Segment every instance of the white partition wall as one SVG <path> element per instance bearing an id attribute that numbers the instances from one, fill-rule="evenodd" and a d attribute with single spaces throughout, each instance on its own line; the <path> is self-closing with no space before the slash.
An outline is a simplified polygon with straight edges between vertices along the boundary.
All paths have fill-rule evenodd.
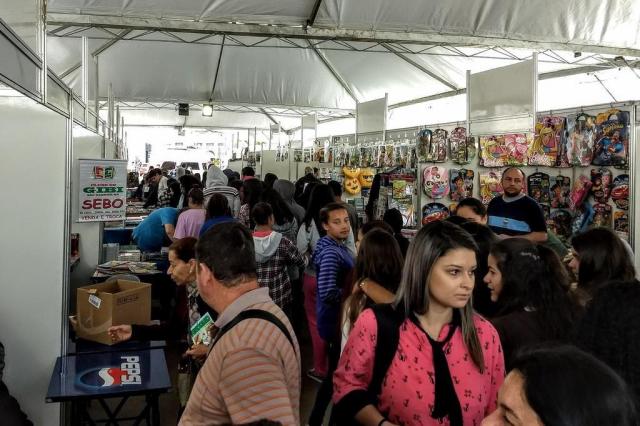
<path id="1" fill-rule="evenodd" d="M 60 404 L 45 404 L 45 397 L 50 377 L 55 361 L 61 350 L 61 322 L 63 302 L 63 269 L 68 261 L 63 255 L 66 236 L 64 232 L 65 216 L 65 165 L 67 126 L 66 118 L 24 97 L 0 98 L 0 157 L 4 159 L 0 172 L 0 180 L 4 181 L 0 231 L 2 236 L 0 266 L 2 272 L 0 306 L 0 338 L 6 349 L 4 381 L 35 425 L 59 425 Z"/>
<path id="2" fill-rule="evenodd" d="M 102 153 L 105 138 L 74 125 L 73 136 L 72 183 L 71 187 L 72 215 L 72 221 L 71 232 L 80 234 L 80 243 L 79 247 L 80 261 L 71 274 L 70 303 L 72 311 L 74 313 L 76 289 L 88 283 L 99 261 L 101 244 L 101 237 L 102 223 L 94 222 L 78 223 L 78 193 L 79 173 L 78 160 L 82 158 L 102 158 Z"/>

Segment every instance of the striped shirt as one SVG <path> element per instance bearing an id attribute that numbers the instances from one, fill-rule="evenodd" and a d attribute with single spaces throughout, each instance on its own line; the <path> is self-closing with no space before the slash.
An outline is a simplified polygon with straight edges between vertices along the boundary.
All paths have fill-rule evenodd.
<path id="1" fill-rule="evenodd" d="M 213 347 L 197 377 L 179 425 L 243 424 L 263 419 L 278 421 L 285 425 L 300 425 L 299 410 L 301 382 L 301 370 L 300 351 L 292 326 L 283 311 L 274 304 L 267 288 L 259 288 L 243 294 L 224 310 L 214 325 L 219 328 L 225 326 L 241 312 L 248 309 L 261 309 L 274 314 L 287 328 L 295 343 L 295 348 L 290 344 L 288 339 L 273 323 L 260 319 L 245 319 L 229 330 Z"/>

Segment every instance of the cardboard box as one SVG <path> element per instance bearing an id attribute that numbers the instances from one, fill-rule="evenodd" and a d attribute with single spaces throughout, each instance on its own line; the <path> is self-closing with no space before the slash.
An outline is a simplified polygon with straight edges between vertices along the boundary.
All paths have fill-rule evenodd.
<path id="1" fill-rule="evenodd" d="M 77 320 L 76 333 L 78 337 L 108 345 L 113 344 L 107 330 L 111 325 L 134 324 L 149 324 L 151 317 L 151 284 L 124 280 L 119 280 L 111 282 L 107 282 L 85 286 L 77 289 Z"/>

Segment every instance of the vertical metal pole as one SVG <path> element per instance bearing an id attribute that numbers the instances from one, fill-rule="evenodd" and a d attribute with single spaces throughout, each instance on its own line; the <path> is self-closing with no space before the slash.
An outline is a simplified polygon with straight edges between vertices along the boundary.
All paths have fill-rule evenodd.
<path id="1" fill-rule="evenodd" d="M 48 81 L 47 48 L 46 27 L 46 20 L 47 0 L 37 0 L 37 37 L 36 37 L 39 55 L 42 62 L 42 69 L 40 73 L 39 85 L 41 93 L 42 103 L 46 105 L 48 98 L 48 89 L 47 85 Z"/>
<path id="2" fill-rule="evenodd" d="M 637 242 L 640 241 L 640 215 L 638 215 L 637 201 L 636 196 L 638 188 L 640 188 L 640 174 L 638 170 L 640 159 L 640 150 L 636 145 L 640 139 L 640 104 L 633 104 L 631 108 L 631 123 L 629 139 L 629 157 L 630 161 L 629 170 L 630 193 L 629 212 L 629 242 L 634 250 L 635 256 L 635 266 L 640 265 L 640 252 Z"/>
<path id="3" fill-rule="evenodd" d="M 62 298 L 61 330 L 60 343 L 61 341 L 60 353 L 65 356 L 68 351 L 68 323 L 70 288 L 70 245 L 71 223 L 71 177 L 73 149 L 73 95 L 71 90 L 68 94 L 69 115 L 66 128 L 65 153 L 65 167 L 64 200 L 63 249 L 62 251 L 63 257 Z M 66 375 L 66 370 L 63 365 L 61 375 Z"/>
<path id="4" fill-rule="evenodd" d="M 538 56 L 537 52 L 532 53 L 533 71 L 533 86 L 532 90 L 533 96 L 533 107 L 532 116 L 531 131 L 535 132 L 537 117 L 538 101 L 537 96 L 538 98 Z"/>
<path id="5" fill-rule="evenodd" d="M 471 74 L 470 70 L 466 70 L 466 95 L 465 93 L 466 100 L 466 124 L 467 136 L 471 136 L 471 132 L 470 105 L 470 78 Z"/>
<path id="6" fill-rule="evenodd" d="M 89 124 L 88 123 L 88 109 L 89 111 L 88 98 L 89 86 L 88 79 L 89 71 L 88 73 L 89 61 L 90 59 L 88 55 L 88 40 L 86 36 L 82 36 L 82 59 L 81 64 L 82 78 L 81 99 L 85 106 L 84 121 L 85 125 Z"/>
<path id="7" fill-rule="evenodd" d="M 292 145 L 292 137 L 293 136 L 289 135 L 287 146 L 288 169 L 288 180 L 291 181 L 291 173 L 292 155 L 291 149 Z"/>
<path id="8" fill-rule="evenodd" d="M 300 145 L 302 152 L 302 159 L 304 159 L 304 140 L 305 128 L 304 115 L 301 115 L 301 128 Z M 301 162 L 293 162 L 295 163 L 296 173 L 296 180 L 299 179 L 299 170 Z M 294 154 L 295 152 L 295 147 L 294 149 Z"/>
<path id="9" fill-rule="evenodd" d="M 99 57 L 91 57 L 91 60 L 95 61 L 95 95 L 94 104 L 95 102 L 94 110 L 96 113 L 96 129 L 98 129 L 99 123 L 99 99 L 100 95 L 99 88 Z"/>

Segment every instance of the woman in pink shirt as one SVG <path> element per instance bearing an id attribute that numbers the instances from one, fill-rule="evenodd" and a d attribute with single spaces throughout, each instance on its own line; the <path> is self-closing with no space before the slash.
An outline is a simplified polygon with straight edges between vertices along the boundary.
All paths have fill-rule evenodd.
<path id="1" fill-rule="evenodd" d="M 198 238 L 202 226 L 205 220 L 206 211 L 203 206 L 204 200 L 202 188 L 192 188 L 188 194 L 188 209 L 181 211 L 178 218 L 174 235 L 174 239 L 176 240 L 188 237 Z"/>
<path id="2" fill-rule="evenodd" d="M 504 361 L 498 334 L 491 324 L 473 312 L 471 302 L 476 264 L 476 246 L 471 236 L 459 226 L 446 222 L 433 222 L 422 228 L 409 248 L 400 287 L 390 308 L 368 309 L 361 314 L 351 332 L 334 378 L 335 418 L 348 423 L 374 426 L 411 425 L 479 425 L 483 418 L 495 409 L 498 390 L 504 379 Z M 376 364 L 376 350 L 379 326 L 376 318 L 385 318 L 386 325 L 395 324 L 397 344 L 387 369 L 380 370 L 380 361 Z M 373 370 L 383 372 L 376 377 Z M 390 332 L 385 331 L 386 340 Z"/>

